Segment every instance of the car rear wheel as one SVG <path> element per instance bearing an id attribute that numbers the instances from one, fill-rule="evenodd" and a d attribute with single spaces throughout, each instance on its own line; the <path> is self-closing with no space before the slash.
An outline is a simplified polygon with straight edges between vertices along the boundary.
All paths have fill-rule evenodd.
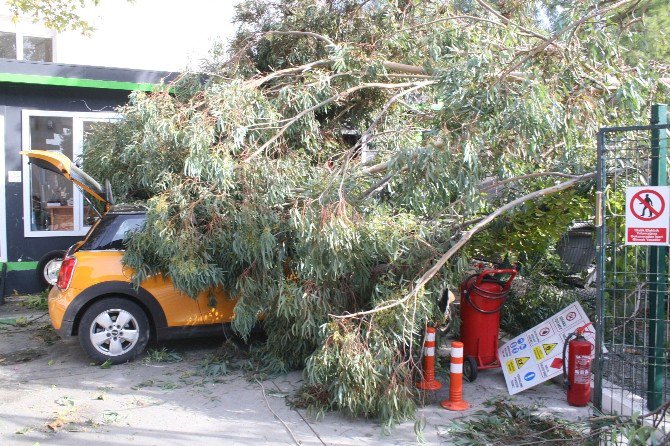
<path id="1" fill-rule="evenodd" d="M 43 288 L 46 288 L 56 284 L 58 273 L 66 251 L 59 250 L 48 252 L 43 256 L 38 263 L 37 268 L 37 273 L 38 279 Z"/>
<path id="2" fill-rule="evenodd" d="M 101 362 L 109 361 L 113 364 L 120 364 L 131 360 L 144 351 L 148 342 L 150 333 L 148 320 L 144 311 L 136 304 L 126 299 L 113 297 L 100 300 L 87 309 L 82 318 L 78 331 L 79 341 L 85 351 L 95 360 Z"/>

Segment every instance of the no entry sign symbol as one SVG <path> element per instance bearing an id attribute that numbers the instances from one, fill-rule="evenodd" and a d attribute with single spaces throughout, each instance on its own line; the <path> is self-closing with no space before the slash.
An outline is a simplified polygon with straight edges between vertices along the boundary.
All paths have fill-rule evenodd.
<path id="1" fill-rule="evenodd" d="M 652 189 L 644 189 L 634 194 L 633 198 L 629 201 L 630 210 L 635 217 L 643 221 L 650 221 L 655 220 L 662 215 L 665 208 L 665 199 L 660 193 Z"/>
<path id="2" fill-rule="evenodd" d="M 626 192 L 626 245 L 656 245 L 665 246 L 669 244 L 668 237 L 670 230 L 670 218 L 667 204 L 670 200 L 670 188 L 666 186 L 644 186 L 640 187 L 627 187 Z"/>

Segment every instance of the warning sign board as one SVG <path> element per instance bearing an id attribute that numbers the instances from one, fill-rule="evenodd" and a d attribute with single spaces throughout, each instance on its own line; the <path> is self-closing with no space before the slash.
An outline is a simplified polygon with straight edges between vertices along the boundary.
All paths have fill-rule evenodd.
<path id="1" fill-rule="evenodd" d="M 499 348 L 498 352 L 501 363 L 506 365 L 502 368 L 505 378 L 509 393 L 513 395 L 550 379 L 562 373 L 562 352 L 565 338 L 577 328 L 585 325 L 590 322 L 582 308 L 578 302 L 574 302 L 552 317 L 506 343 Z M 595 345 L 595 336 L 592 329 L 585 334 L 585 338 Z"/>
<path id="2" fill-rule="evenodd" d="M 670 203 L 670 186 L 643 186 L 639 187 L 626 187 L 626 245 L 649 245 L 664 246 L 669 245 L 670 221 L 670 215 L 668 203 Z"/>

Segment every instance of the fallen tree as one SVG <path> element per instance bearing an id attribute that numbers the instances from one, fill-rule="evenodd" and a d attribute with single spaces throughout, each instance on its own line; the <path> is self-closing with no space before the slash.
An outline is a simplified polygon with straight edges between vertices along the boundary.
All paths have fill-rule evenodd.
<path id="1" fill-rule="evenodd" d="M 572 220 L 590 217 L 596 131 L 600 125 L 646 121 L 648 97 L 660 102 L 668 90 L 655 78 L 668 75 L 645 66 L 627 66 L 617 42 L 626 33 L 625 20 L 639 2 L 577 3 L 563 12 L 564 25 L 555 30 L 536 12 L 544 3 L 461 1 L 280 0 L 276 2 L 248 1 L 238 5 L 239 31 L 227 54 L 215 54 L 199 73 L 187 73 L 162 93 L 134 94 L 119 123 L 101 126 L 89 137 L 83 167 L 97 177 L 109 179 L 122 200 L 147 200 L 147 224 L 130 238 L 124 262 L 135 270 L 138 283 L 153 273 L 169 275 L 176 286 L 192 296 L 219 285 L 238 298 L 234 328 L 246 336 L 262 312 L 269 340 L 260 354 L 269 372 L 306 367 L 305 400 L 316 410 L 337 408 L 355 415 L 374 416 L 390 423 L 413 415 L 416 398 L 411 382 L 417 372 L 413 355 L 425 325 L 442 319 L 435 302 L 447 286 L 456 284 L 472 256 L 529 261 L 544 256 Z"/>
<path id="2" fill-rule="evenodd" d="M 560 192 L 576 185 L 581 182 L 594 179 L 597 173 L 593 172 L 578 176 L 574 176 L 571 180 L 552 186 L 529 193 L 510 202 L 498 208 L 490 214 L 480 219 L 469 229 L 463 233 L 457 241 L 450 246 L 449 250 L 436 261 L 416 282 L 412 291 L 401 299 L 392 303 L 377 307 L 371 310 L 358 312 L 353 314 L 337 315 L 330 315 L 335 318 L 345 319 L 363 316 L 386 310 L 405 303 L 412 298 L 416 296 L 417 291 L 423 288 L 445 265 L 455 254 L 471 240 L 474 235 L 483 230 L 496 218 L 512 210 L 530 200 L 534 200 L 544 196 Z M 539 173 L 540 177 L 549 173 Z"/>

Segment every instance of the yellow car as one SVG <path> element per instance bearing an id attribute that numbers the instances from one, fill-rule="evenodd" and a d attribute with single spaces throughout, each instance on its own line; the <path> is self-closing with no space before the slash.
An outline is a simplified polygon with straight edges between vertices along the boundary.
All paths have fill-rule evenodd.
<path id="1" fill-rule="evenodd" d="M 96 199 L 105 203 L 105 212 L 91 228 L 84 239 L 71 247 L 63 259 L 56 284 L 49 293 L 48 304 L 51 323 L 62 337 L 77 336 L 83 349 L 96 361 L 109 361 L 116 364 L 131 360 L 144 350 L 150 338 L 161 340 L 175 338 L 222 334 L 226 325 L 232 320 L 236 301 L 221 291 L 215 291 L 217 306 L 212 308 L 206 292 L 194 300 L 175 289 L 169 278 L 157 275 L 146 280 L 136 289 L 131 282 L 133 271 L 122 265 L 124 250 L 123 240 L 127 232 L 139 229 L 146 217 L 146 209 L 140 206 L 120 205 L 113 206 L 109 187 L 103 189 L 99 183 L 86 174 L 60 152 L 34 150 L 21 153 L 29 158 L 30 163 L 62 175 Z"/>

